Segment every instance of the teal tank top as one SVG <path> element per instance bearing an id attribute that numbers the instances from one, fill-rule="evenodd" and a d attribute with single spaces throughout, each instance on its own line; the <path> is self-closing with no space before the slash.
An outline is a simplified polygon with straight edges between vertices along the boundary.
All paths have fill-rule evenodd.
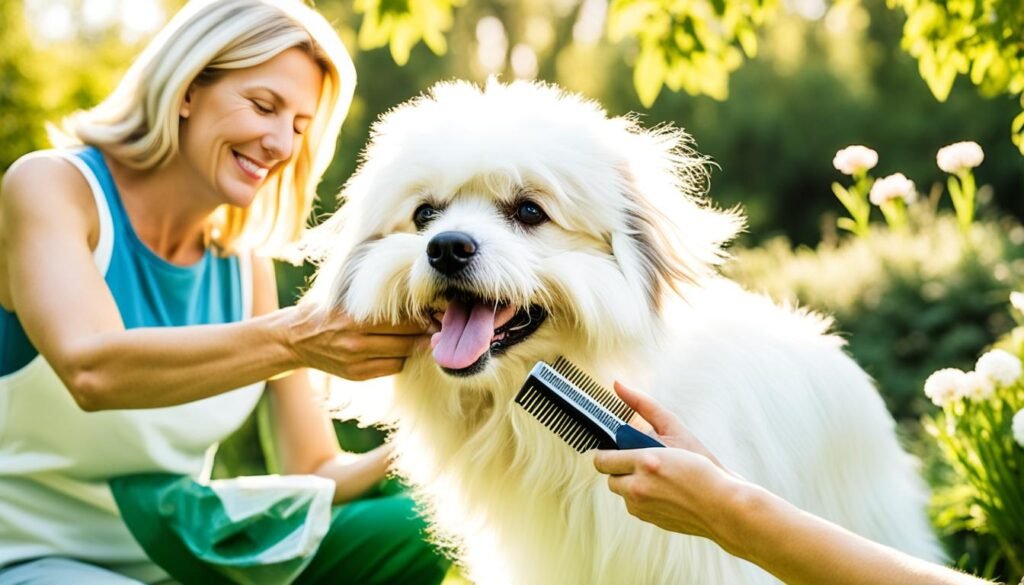
<path id="1" fill-rule="evenodd" d="M 126 328 L 176 326 L 227 323 L 241 320 L 243 313 L 243 295 L 239 264 L 237 256 L 219 257 L 208 248 L 199 261 L 189 266 L 174 265 L 159 257 L 142 242 L 133 229 L 111 175 L 100 151 L 93 147 L 87 147 L 75 153 L 93 172 L 106 199 L 112 220 L 113 248 L 105 280 L 113 296 Z M 5 376 L 27 365 L 38 353 L 27 337 L 16 315 L 0 308 L 0 376 Z"/>

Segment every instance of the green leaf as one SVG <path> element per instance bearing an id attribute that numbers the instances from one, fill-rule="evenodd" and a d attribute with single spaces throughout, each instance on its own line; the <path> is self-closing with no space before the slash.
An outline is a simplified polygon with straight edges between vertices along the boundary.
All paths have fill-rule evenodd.
<path id="1" fill-rule="evenodd" d="M 834 194 L 844 206 L 849 210 L 854 205 L 854 197 L 849 192 L 849 191 L 837 182 L 833 182 L 831 186 Z"/>
<path id="2" fill-rule="evenodd" d="M 435 55 L 442 55 L 446 54 L 448 46 L 444 34 L 439 30 L 431 28 L 423 31 L 423 41 Z"/>
<path id="3" fill-rule="evenodd" d="M 415 23 L 407 16 L 397 20 L 392 30 L 389 47 L 393 60 L 400 66 L 404 66 L 408 61 L 413 46 L 418 42 L 420 35 Z"/>
<path id="4" fill-rule="evenodd" d="M 970 74 L 971 81 L 976 85 L 980 85 L 985 78 L 986 73 L 993 62 L 998 56 L 998 49 L 994 44 L 988 43 L 984 48 L 979 50 L 974 53 L 975 57 L 975 62 L 971 65 Z"/>
<path id="5" fill-rule="evenodd" d="M 381 22 L 379 13 L 375 12 L 367 12 L 360 27 L 358 35 L 358 45 L 360 49 L 367 50 L 378 48 L 387 44 L 389 36 L 389 27 Z M 390 21 L 390 17 L 387 17 L 386 23 Z"/>
<path id="6" fill-rule="evenodd" d="M 1024 129 L 1024 112 L 1020 112 L 1013 120 L 1011 124 L 1011 132 L 1016 133 L 1021 133 Z"/>
<path id="7" fill-rule="evenodd" d="M 839 228 L 856 234 L 858 231 L 858 225 L 850 218 L 842 217 L 837 219 L 836 223 Z"/>
<path id="8" fill-rule="evenodd" d="M 607 28 L 609 39 L 616 42 L 630 35 L 643 30 L 648 17 L 659 9 L 655 2 L 644 0 L 616 0 L 609 6 Z"/>
<path id="9" fill-rule="evenodd" d="M 737 30 L 737 38 L 746 57 L 752 59 L 756 57 L 758 50 L 758 43 L 755 31 L 751 28 L 744 27 Z"/>
<path id="10" fill-rule="evenodd" d="M 1011 127 L 1011 138 L 1013 142 L 1018 148 L 1021 154 L 1024 155 L 1024 112 L 1022 112 L 1016 116 L 1012 122 Z"/>
<path id="11" fill-rule="evenodd" d="M 646 107 L 651 107 L 659 94 L 665 79 L 667 69 L 664 52 L 658 46 L 648 46 L 641 50 L 634 72 L 634 85 L 641 103 Z"/>
<path id="12" fill-rule="evenodd" d="M 951 60 L 941 63 L 937 63 L 934 71 L 931 76 L 925 77 L 926 83 L 935 98 L 940 102 L 945 102 L 948 97 L 951 90 L 957 74 L 957 70 L 956 63 Z"/>

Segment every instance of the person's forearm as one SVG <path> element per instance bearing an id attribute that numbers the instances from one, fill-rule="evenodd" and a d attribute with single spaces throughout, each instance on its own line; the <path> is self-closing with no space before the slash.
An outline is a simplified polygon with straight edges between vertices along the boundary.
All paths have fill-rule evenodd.
<path id="1" fill-rule="evenodd" d="M 287 311 L 282 311 L 238 323 L 178 327 L 142 328 L 97 334 L 85 340 L 70 354 L 74 357 L 63 364 L 54 364 L 58 373 L 82 408 L 87 411 L 163 407 L 181 404 L 208 397 L 262 380 L 298 366 L 296 357 L 289 347 L 282 330 L 288 326 Z"/>
<path id="2" fill-rule="evenodd" d="M 334 503 L 340 503 L 350 501 L 365 493 L 377 483 L 386 477 L 389 464 L 390 447 L 384 445 L 364 454 L 356 455 L 346 453 L 336 456 L 322 464 L 313 474 L 334 480 L 336 484 Z"/>
<path id="3" fill-rule="evenodd" d="M 747 484 L 737 490 L 728 507 L 729 521 L 722 524 L 722 533 L 715 538 L 728 552 L 756 564 L 790 585 L 829 583 L 835 585 L 873 585 L 879 583 L 900 583 L 906 585 L 979 585 L 987 582 L 942 566 L 921 560 L 861 537 L 843 528 L 801 510 L 760 487 Z"/>

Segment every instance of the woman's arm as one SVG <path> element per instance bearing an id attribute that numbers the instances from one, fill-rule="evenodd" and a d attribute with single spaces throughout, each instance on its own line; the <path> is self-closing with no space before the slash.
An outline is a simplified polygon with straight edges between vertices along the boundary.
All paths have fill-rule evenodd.
<path id="1" fill-rule="evenodd" d="M 799 509 L 764 489 L 748 482 L 724 469 L 676 417 L 646 396 L 616 384 L 617 393 L 651 424 L 664 443 L 675 448 L 628 451 L 599 451 L 593 460 L 598 471 L 609 474 L 609 488 L 624 498 L 630 513 L 667 530 L 709 538 L 731 554 L 754 563 L 790 585 L 827 583 L 841 585 L 873 585 L 879 583 L 899 583 L 909 585 L 977 585 L 986 582 L 971 576 L 915 558 L 871 541 Z"/>
<path id="2" fill-rule="evenodd" d="M 0 201 L 0 227 L 11 303 L 32 343 L 44 355 L 84 410 L 161 407 L 189 402 L 264 379 L 291 369 L 310 366 L 356 380 L 396 371 L 414 343 L 422 337 L 422 328 L 407 325 L 399 328 L 360 326 L 341 313 L 330 319 L 314 318 L 311 309 L 292 307 L 239 323 L 182 327 L 125 329 L 114 300 L 92 259 L 88 237 L 97 230 L 95 207 L 84 179 L 65 161 L 40 157 L 21 162 L 5 176 Z"/>
<path id="3" fill-rule="evenodd" d="M 269 382 L 269 396 L 277 453 L 284 474 L 314 474 L 333 480 L 335 484 L 334 502 L 339 503 L 357 498 L 386 477 L 389 465 L 390 448 L 385 445 L 363 454 L 345 453 L 339 448 L 333 425 L 321 402 L 321 398 L 309 382 L 306 369 L 300 369 L 285 377 Z"/>
<path id="4" fill-rule="evenodd" d="M 333 480 L 336 486 L 334 497 L 335 504 L 351 500 L 365 493 L 387 475 L 390 450 L 386 445 L 364 454 L 343 453 L 340 449 L 331 419 L 323 407 L 323 399 L 309 382 L 307 369 L 299 369 L 283 377 L 271 380 L 268 384 L 272 423 L 275 433 L 277 454 L 284 474 L 314 474 Z M 254 262 L 254 315 L 271 314 L 278 309 L 277 292 L 272 261 L 258 258 Z"/>

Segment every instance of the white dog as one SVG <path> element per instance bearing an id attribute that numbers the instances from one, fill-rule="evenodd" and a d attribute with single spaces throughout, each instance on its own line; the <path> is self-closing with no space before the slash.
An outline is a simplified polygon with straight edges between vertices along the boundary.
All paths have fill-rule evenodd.
<path id="1" fill-rule="evenodd" d="M 609 118 L 596 104 L 540 84 L 491 82 L 483 89 L 468 83 L 445 83 L 387 114 L 376 126 L 363 163 L 344 190 L 345 206 L 325 227 L 331 250 L 305 302 L 342 306 L 359 320 L 436 319 L 443 323 L 432 350 L 410 358 L 398 377 L 366 383 L 337 382 L 352 400 L 348 412 L 392 424 L 398 471 L 412 483 L 436 530 L 475 581 L 488 584 L 775 583 L 770 575 L 702 539 L 669 533 L 631 517 L 593 467 L 590 455 L 579 455 L 512 401 L 534 362 L 566 356 L 609 386 L 614 378 L 647 392 L 676 413 L 726 466 L 801 507 L 870 538 L 927 559 L 941 556 L 924 514 L 925 491 L 911 458 L 899 448 L 892 420 L 867 375 L 843 352 L 841 339 L 827 334 L 828 320 L 779 307 L 716 275 L 725 244 L 742 225 L 738 214 L 711 209 L 702 200 L 707 162 L 690 151 L 686 135 L 675 129 L 642 130 L 632 118 Z"/>

